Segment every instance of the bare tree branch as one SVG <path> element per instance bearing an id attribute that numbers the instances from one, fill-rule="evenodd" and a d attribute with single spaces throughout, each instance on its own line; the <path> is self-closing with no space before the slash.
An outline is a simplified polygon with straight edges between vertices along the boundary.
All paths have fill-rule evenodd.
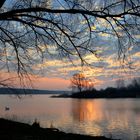
<path id="1" fill-rule="evenodd" d="M 0 13 L 0 51 L 2 52 L 0 55 L 0 64 L 1 62 L 4 68 L 6 66 L 9 71 L 16 71 L 21 76 L 33 72 L 32 66 L 37 63 L 41 63 L 49 57 L 54 57 L 73 58 L 73 59 L 78 58 L 81 60 L 81 64 L 89 64 L 84 58 L 85 55 L 89 53 L 98 58 L 99 56 L 98 51 L 95 47 L 93 40 L 99 37 L 103 33 L 113 37 L 118 41 L 118 58 L 123 59 L 123 63 L 126 60 L 129 48 L 136 45 L 135 40 L 135 35 L 139 34 L 140 24 L 140 0 L 126 0 L 102 1 L 97 5 L 95 4 L 95 0 L 88 1 L 72 0 L 64 0 L 61 2 L 58 0 L 49 1 L 41 0 L 25 0 L 21 1 L 15 0 L 10 6 L 6 6 L 2 7 L 5 1 L 5 0 L 0 2 L 0 8 L 4 8 Z M 52 55 L 49 49 L 53 46 L 55 46 L 56 55 Z"/>
<path id="2" fill-rule="evenodd" d="M 1 0 L 0 3 L 0 8 L 1 8 L 6 0 Z"/>

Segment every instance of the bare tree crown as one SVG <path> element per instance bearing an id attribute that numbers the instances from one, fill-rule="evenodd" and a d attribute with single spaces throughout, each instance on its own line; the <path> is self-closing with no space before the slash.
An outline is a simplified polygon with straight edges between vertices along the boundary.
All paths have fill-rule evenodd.
<path id="1" fill-rule="evenodd" d="M 92 90 L 94 87 L 94 85 L 92 81 L 86 77 L 85 76 L 83 73 L 75 73 L 71 79 L 70 82 L 71 80 L 71 84 L 70 88 L 72 88 L 73 92 L 77 91 L 75 92 L 81 92 L 85 90 Z"/>
<path id="2" fill-rule="evenodd" d="M 117 40 L 118 52 L 118 56 L 124 60 L 124 59 L 129 52 L 129 48 L 133 47 L 138 46 L 139 42 L 136 37 L 139 33 L 140 29 L 140 0 L 112 0 L 108 1 L 104 0 L 86 0 L 88 1 L 80 0 L 20 0 L 9 1 L 7 0 L 1 0 L 0 5 L 0 54 L 1 68 L 5 67 L 7 70 L 17 71 L 20 75 L 32 72 L 31 66 L 37 63 L 41 63 L 45 59 L 49 59 L 51 56 L 59 58 L 68 58 L 72 60 L 80 57 L 82 64 L 87 63 L 83 56 L 87 54 L 91 54 L 97 57 L 100 56 L 96 47 L 94 41 L 100 34 L 110 36 L 115 40 Z M 54 47 L 55 49 L 55 54 L 52 54 L 51 48 Z"/>

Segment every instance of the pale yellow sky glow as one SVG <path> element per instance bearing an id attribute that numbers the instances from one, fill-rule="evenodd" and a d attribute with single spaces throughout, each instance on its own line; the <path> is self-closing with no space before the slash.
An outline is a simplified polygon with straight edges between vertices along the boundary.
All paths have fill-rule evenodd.
<path id="1" fill-rule="evenodd" d="M 127 59 L 123 62 L 119 60 L 118 59 L 117 49 L 112 42 L 113 41 L 110 34 L 99 32 L 98 37 L 99 35 L 101 40 L 96 40 L 95 44 L 94 45 L 96 46 L 93 46 L 99 55 L 101 57 L 96 57 L 96 56 L 90 53 L 83 55 L 83 59 L 87 61 L 89 65 L 87 66 L 88 65 L 81 66 L 81 62 L 79 58 L 72 58 L 72 63 L 69 59 L 64 58 L 58 59 L 54 56 L 58 54 L 54 45 L 41 45 L 39 46 L 43 53 L 47 52 L 45 51 L 47 50 L 49 54 L 50 52 L 51 57 L 49 57 L 45 54 L 47 58 L 45 58 L 42 62 L 35 64 L 31 67 L 35 70 L 37 74 L 30 75 L 31 81 L 32 79 L 32 84 L 35 88 L 39 89 L 58 90 L 71 90 L 69 89 L 70 83 L 70 79 L 75 73 L 82 72 L 88 78 L 92 80 L 96 88 L 100 89 L 108 86 L 112 86 L 115 85 L 115 81 L 119 79 L 123 79 L 127 81 L 130 81 L 127 79 L 131 79 L 135 77 L 139 77 L 140 73 L 140 54 L 139 50 L 135 51 L 133 46 L 127 50 L 133 53 L 131 54 L 133 55 L 128 55 Z M 12 82 L 16 87 L 20 87 L 19 80 L 15 72 L 7 73 L 1 71 L 1 78 L 4 74 L 5 77 L 13 77 L 15 78 L 14 82 Z M 110 28 L 110 27 L 103 19 L 99 19 L 96 21 L 100 22 L 95 25 L 91 26 L 92 31 L 97 30 L 101 26 L 106 28 Z M 29 56 L 33 56 L 36 60 L 39 58 L 37 50 L 32 49 L 34 48 L 29 48 L 28 50 L 28 54 Z M 9 60 L 12 56 L 11 52 L 13 51 L 9 51 L 7 55 Z M 139 35 L 135 35 L 135 36 L 138 40 L 140 37 Z M 82 24 L 87 24 L 86 21 L 83 21 Z M 41 70 L 40 74 L 37 72 Z M 13 62 L 14 64 L 14 60 L 13 58 Z"/>
<path id="2" fill-rule="evenodd" d="M 113 3 L 113 1 L 106 0 L 89 1 L 85 2 L 82 0 L 76 2 L 58 0 L 54 1 L 48 0 L 44 5 L 40 2 L 39 6 L 47 7 L 56 11 L 55 13 L 50 10 L 37 12 L 37 17 L 30 16 L 34 13 L 30 12 L 31 15 L 19 15 L 20 17 L 16 17 L 26 21 L 30 20 L 34 24 L 28 25 L 31 22 L 24 23 L 22 20 L 18 21 L 17 20 L 11 21 L 7 20 L 1 25 L 3 29 L 1 35 L 1 45 L 0 54 L 1 58 L 0 69 L 0 80 L 2 81 L 7 78 L 14 77 L 8 81 L 16 87 L 20 87 L 20 81 L 17 73 L 23 74 L 23 83 L 29 87 L 30 86 L 28 77 L 24 73 L 28 73 L 34 88 L 40 89 L 59 90 L 69 90 L 70 80 L 75 73 L 83 73 L 85 77 L 89 78 L 94 84 L 97 89 L 105 88 L 109 86 L 114 86 L 116 80 L 123 79 L 127 82 L 132 80 L 127 80 L 140 76 L 140 32 L 138 29 L 139 24 L 139 19 L 137 19 L 137 15 L 133 15 L 129 3 L 125 7 L 130 13 L 123 13 L 124 11 L 122 6 L 122 2 Z M 12 5 L 16 8 L 13 4 L 18 5 L 15 1 L 9 0 L 3 8 L 4 12 L 12 9 Z M 88 13 L 87 11 L 83 14 L 78 13 L 84 11 L 85 9 L 89 10 L 92 14 Z M 24 5 L 24 2 L 18 1 L 20 6 Z M 30 2 L 30 4 L 34 6 L 39 3 Z M 66 10 L 61 10 L 57 11 L 56 9 L 68 9 Z M 74 13 L 69 12 L 74 9 Z M 11 5 L 8 4 L 12 1 Z M 80 62 L 84 59 L 83 63 Z M 135 5 L 138 5 L 137 1 Z"/>
<path id="3" fill-rule="evenodd" d="M 90 64 L 92 64 L 92 66 L 81 66 L 80 60 L 73 60 L 74 66 L 70 61 L 66 60 L 49 59 L 39 64 L 33 65 L 33 69 L 37 71 L 41 69 L 43 74 L 44 75 L 36 74 L 30 75 L 32 82 L 33 87 L 38 89 L 59 90 L 71 90 L 69 89 L 70 83 L 70 79 L 72 75 L 78 72 L 83 72 L 86 77 L 90 78 L 93 82 L 95 86 L 95 88 L 102 88 L 115 84 L 115 81 L 121 78 L 127 81 L 135 77 L 139 77 L 140 65 L 140 59 L 139 61 L 140 56 L 140 52 L 137 52 L 133 54 L 132 59 L 131 70 L 128 66 L 122 67 L 122 63 L 119 63 L 121 62 L 117 60 L 117 56 L 114 52 L 112 55 L 107 55 L 100 58 L 95 57 L 95 56 L 90 54 L 85 55 L 84 58 Z M 16 73 L 12 72 L 10 73 L 6 73 L 3 71 L 1 71 L 1 78 L 4 74 L 5 77 L 14 77 L 14 82 L 12 82 L 16 87 L 20 87 L 19 84 L 19 80 L 17 77 Z"/>
<path id="4" fill-rule="evenodd" d="M 135 77 L 138 77 L 139 73 L 140 63 L 139 64 L 140 53 L 138 52 L 137 52 L 133 54 L 131 67 L 135 66 L 135 69 L 132 69 L 125 64 L 124 62 L 123 66 L 122 64 L 117 58 L 117 54 L 113 53 L 112 55 L 108 55 L 104 57 L 98 58 L 91 54 L 84 56 L 85 60 L 90 64 L 93 64 L 93 66 L 82 66 L 81 68 L 80 61 L 81 60 L 73 60 L 73 63 L 77 65 L 76 66 L 71 63 L 70 61 L 66 60 L 64 60 L 66 61 L 53 59 L 47 60 L 41 64 L 35 65 L 34 68 L 37 69 L 43 69 L 45 73 L 44 72 L 44 77 L 39 77 L 39 80 L 35 81 L 34 84 L 38 87 L 36 88 L 57 89 L 69 89 L 70 81 L 69 79 L 71 78 L 73 74 L 78 72 L 82 72 L 86 75 L 85 76 L 91 79 L 95 85 L 96 88 L 100 88 L 105 87 L 113 83 L 115 84 L 115 81 L 121 78 L 122 79 L 126 80 L 131 79 Z M 133 59 L 135 59 L 134 63 Z M 123 67 L 124 64 L 125 67 Z"/>

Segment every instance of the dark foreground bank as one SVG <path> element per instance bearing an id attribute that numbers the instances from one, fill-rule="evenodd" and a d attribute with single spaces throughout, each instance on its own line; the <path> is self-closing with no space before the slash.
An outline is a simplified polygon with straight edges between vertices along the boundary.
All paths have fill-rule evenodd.
<path id="1" fill-rule="evenodd" d="M 111 140 L 113 139 L 102 137 L 104 136 L 95 136 L 95 137 L 83 135 L 67 133 L 62 132 L 57 129 L 51 128 L 42 128 L 36 125 L 32 125 L 16 122 L 0 118 L 0 140 Z"/>

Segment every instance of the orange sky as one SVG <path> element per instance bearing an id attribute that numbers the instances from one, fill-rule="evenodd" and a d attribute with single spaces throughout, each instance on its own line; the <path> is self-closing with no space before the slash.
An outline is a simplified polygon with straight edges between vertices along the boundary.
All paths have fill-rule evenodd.
<path id="1" fill-rule="evenodd" d="M 114 53 L 112 55 L 108 55 L 105 57 L 101 57 L 103 58 L 100 62 L 98 59 L 91 55 L 86 55 L 85 58 L 88 62 L 92 64 L 96 64 L 96 66 L 90 67 L 85 66 L 81 67 L 80 62 L 80 60 L 74 60 L 74 64 L 78 65 L 76 66 L 72 65 L 72 63 L 68 61 L 57 60 L 53 59 L 47 60 L 40 64 L 35 64 L 32 69 L 38 72 L 39 72 L 40 68 L 44 71 L 43 75 L 31 75 L 30 77 L 32 81 L 33 87 L 35 89 L 59 90 L 72 90 L 69 88 L 70 84 L 70 79 L 75 73 L 82 72 L 88 78 L 92 80 L 94 84 L 96 89 L 104 88 L 110 86 L 114 86 L 117 79 L 124 79 L 126 82 L 129 81 L 135 77 L 139 77 L 140 73 L 140 53 L 136 52 L 133 56 L 134 60 L 132 58 L 133 62 L 131 66 L 133 68 L 131 69 L 128 67 L 123 67 L 123 69 L 121 64 L 120 66 L 120 61 L 116 60 Z M 11 71 L 10 73 L 6 72 L 5 72 L 1 70 L 0 73 L 0 82 L 9 77 L 15 77 L 9 81 L 4 81 L 7 83 L 15 87 L 20 87 L 20 82 L 18 78 L 16 73 Z M 27 78 L 26 78 L 22 81 L 25 81 L 26 88 L 31 88 L 30 83 L 29 83 Z"/>
<path id="2" fill-rule="evenodd" d="M 27 80 L 26 76 L 23 81 L 22 80 L 20 85 L 20 81 L 16 73 L 12 72 L 10 73 L 2 71 L 0 73 L 0 79 L 1 79 L 0 81 L 4 81 L 5 84 L 8 84 L 12 86 L 17 87 L 19 88 L 23 86 L 24 85 L 22 85 L 25 80 L 25 84 L 29 89 L 32 85 L 34 87 L 32 88 L 39 89 L 55 90 L 71 90 L 69 89 L 70 81 L 69 79 L 65 80 L 67 79 L 57 78 L 51 78 L 38 76 L 34 75 L 30 75 L 31 83 L 30 82 L 28 78 Z M 8 79 L 9 77 L 10 79 L 10 80 Z M 6 80 L 7 79 L 9 80 Z"/>
<path id="3" fill-rule="evenodd" d="M 110 27 L 107 20 L 102 18 L 96 18 L 96 19 L 91 29 L 93 33 L 93 43 L 91 40 L 92 49 L 96 51 L 100 58 L 95 55 L 91 53 L 84 53 L 83 60 L 87 61 L 92 67 L 88 67 L 86 66 L 81 68 L 81 60 L 73 56 L 72 60 L 74 65 L 72 65 L 71 61 L 64 58 L 58 59 L 58 54 L 59 54 L 58 50 L 61 50 L 60 46 L 56 46 L 56 43 L 52 43 L 44 44 L 38 42 L 39 46 L 39 51 L 41 48 L 41 52 L 43 52 L 45 60 L 41 61 L 37 61 L 40 57 L 38 50 L 34 49 L 28 48 L 26 52 L 27 53 L 23 58 L 29 55 L 33 57 L 33 61 L 30 67 L 37 73 L 40 69 L 44 72 L 44 77 L 38 76 L 38 78 L 31 77 L 33 84 L 34 88 L 54 90 L 69 90 L 70 80 L 74 73 L 83 72 L 85 76 L 93 81 L 95 85 L 95 88 L 102 87 L 112 86 L 116 80 L 121 79 L 126 79 L 127 82 L 129 78 L 138 77 L 140 74 L 140 48 L 138 44 L 139 40 L 140 40 L 140 36 L 137 31 L 133 33 L 136 41 L 136 47 L 134 43 L 129 47 L 131 41 L 123 40 L 124 49 L 119 47 L 118 40 L 114 34 L 114 30 L 112 33 L 112 27 L 113 26 L 121 38 L 125 38 L 126 34 L 123 32 L 122 28 L 118 28 L 117 24 L 116 24 L 112 18 L 111 22 L 112 26 Z M 84 18 L 80 18 L 75 21 L 79 21 L 79 25 L 75 31 L 75 34 L 78 33 L 84 41 L 89 30 L 88 22 Z M 14 61 L 15 57 L 10 56 L 14 54 L 12 48 L 8 46 L 9 52 L 7 48 L 6 57 L 7 58 L 3 60 L 8 60 L 9 67 L 14 71 L 13 64 L 18 65 Z M 4 80 L 4 78 L 11 77 L 18 77 L 13 71 L 9 74 L 0 71 L 0 81 Z M 9 80 L 8 84 L 14 85 L 19 88 L 20 82 L 18 78 L 13 78 L 10 84 Z M 13 27 L 17 29 L 18 32 L 25 29 L 19 24 L 15 24 Z M 118 52 L 125 52 L 125 56 L 121 55 L 123 62 L 118 61 Z M 80 46 L 83 41 L 80 38 L 76 45 L 76 46 Z M 62 40 L 61 45 L 65 42 L 65 36 Z M 4 6 L 9 7 L 9 2 Z M 95 31 L 97 31 L 96 38 L 94 35 Z M 68 45 L 66 49 L 71 50 L 71 46 L 69 49 Z M 28 65 L 28 60 L 24 63 Z M 101 32 L 101 30 L 106 31 L 105 33 Z M 38 63 L 34 64 L 35 59 Z M 58 3 L 57 7 L 61 7 Z M 26 77 L 24 81 L 28 81 Z M 25 84 L 29 87 L 30 84 Z M 121 19 L 117 21 L 121 21 L 123 19 L 119 18 Z M 39 22 L 41 23 L 45 26 L 43 22 Z M 68 26 L 69 28 L 69 24 L 65 24 Z M 129 55 L 133 53 L 133 56 Z M 12 65 L 9 65 L 11 61 Z M 131 64 L 131 69 L 129 68 Z M 71 29 L 71 23 L 70 26 Z M 70 43 L 65 43 L 68 44 Z M 25 53 L 20 53 L 23 54 Z M 4 65 L 5 67 L 5 62 Z"/>
<path id="4" fill-rule="evenodd" d="M 42 78 L 44 77 L 40 78 L 42 77 L 39 78 L 34 81 L 34 86 L 37 88 L 41 89 L 56 90 L 69 90 L 69 88 L 68 88 L 70 84 L 70 82 L 71 81 L 60 78 L 48 78 L 46 77 Z"/>

